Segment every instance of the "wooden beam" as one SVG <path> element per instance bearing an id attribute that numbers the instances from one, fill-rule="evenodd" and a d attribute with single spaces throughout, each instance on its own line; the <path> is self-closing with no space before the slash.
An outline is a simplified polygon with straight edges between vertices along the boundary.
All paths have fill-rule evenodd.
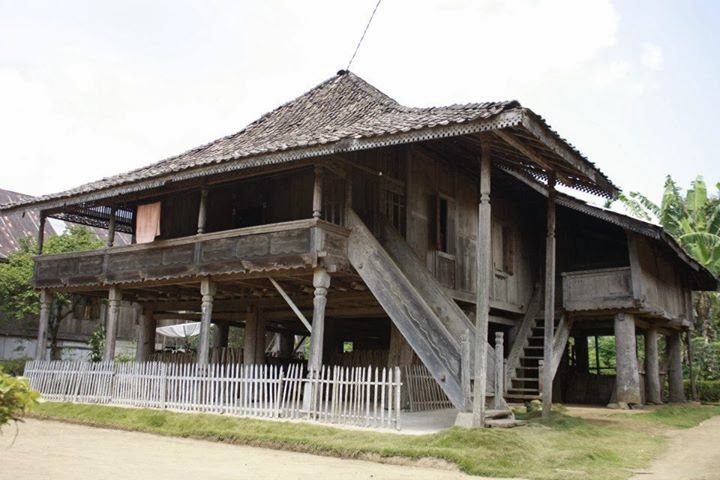
<path id="1" fill-rule="evenodd" d="M 116 225 L 116 216 L 117 208 L 113 206 L 111 209 L 109 217 L 108 225 L 107 244 L 106 242 L 107 247 L 112 247 L 114 244 Z"/>
<path id="2" fill-rule="evenodd" d="M 287 303 L 302 323 L 307 328 L 308 332 L 312 334 L 312 328 L 305 316 L 295 304 L 280 285 L 272 278 L 268 277 L 268 279 L 272 284 L 278 292 Z"/>
<path id="3" fill-rule="evenodd" d="M 39 227 L 37 237 L 37 254 L 42 255 L 44 243 L 44 239 L 46 219 L 47 218 L 45 212 L 41 211 L 39 218 Z"/>
<path id="4" fill-rule="evenodd" d="M 199 208 L 198 212 L 197 229 L 197 233 L 201 234 L 205 233 L 206 228 L 207 216 L 207 206 L 208 190 L 207 186 L 202 186 L 200 193 Z"/>
<path id="5" fill-rule="evenodd" d="M 513 147 L 532 161 L 536 163 L 547 172 L 557 172 L 557 167 L 554 167 L 532 148 L 523 144 L 512 135 L 502 130 L 497 130 L 492 133 Z M 557 173 L 557 174 L 563 184 L 570 186 L 574 184 L 567 176 Z"/>

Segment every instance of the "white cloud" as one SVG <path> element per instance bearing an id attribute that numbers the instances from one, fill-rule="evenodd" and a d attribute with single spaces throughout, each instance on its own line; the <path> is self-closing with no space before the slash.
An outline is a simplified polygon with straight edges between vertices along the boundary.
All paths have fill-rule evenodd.
<path id="1" fill-rule="evenodd" d="M 663 52 L 661 47 L 651 42 L 645 42 L 642 47 L 641 60 L 641 64 L 645 67 L 652 70 L 660 70 L 663 65 Z"/>

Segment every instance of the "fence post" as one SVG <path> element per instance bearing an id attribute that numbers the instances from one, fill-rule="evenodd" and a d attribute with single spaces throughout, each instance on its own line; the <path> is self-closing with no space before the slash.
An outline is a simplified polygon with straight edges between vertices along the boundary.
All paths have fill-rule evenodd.
<path id="1" fill-rule="evenodd" d="M 166 409 L 167 383 L 167 364 L 162 363 L 160 364 L 161 368 L 160 389 L 160 408 Z"/>
<path id="2" fill-rule="evenodd" d="M 278 383 L 276 392 L 275 401 L 275 407 L 274 418 L 279 418 L 281 409 L 281 396 L 283 388 L 284 371 L 280 365 L 279 370 Z"/>
<path id="3" fill-rule="evenodd" d="M 401 402 L 401 388 L 402 384 L 401 377 L 401 370 L 397 365 L 395 368 L 395 376 L 396 380 L 395 389 L 395 416 L 396 414 L 395 423 L 395 428 L 399 431 L 401 428 L 400 418 L 401 414 L 400 412 Z"/>

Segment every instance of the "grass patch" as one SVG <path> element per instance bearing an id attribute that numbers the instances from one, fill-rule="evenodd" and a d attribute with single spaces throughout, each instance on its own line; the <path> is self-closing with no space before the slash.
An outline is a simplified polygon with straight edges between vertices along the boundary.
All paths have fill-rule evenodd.
<path id="1" fill-rule="evenodd" d="M 401 457 L 410 459 L 435 458 L 454 463 L 468 474 L 509 477 L 516 476 L 537 480 L 578 478 L 611 480 L 629 478 L 632 469 L 642 468 L 659 452 L 666 442 L 661 435 L 650 435 L 632 428 L 593 425 L 581 419 L 554 412 L 549 419 L 533 420 L 527 428 L 472 430 L 453 428 L 431 435 L 415 436 L 352 430 L 300 423 L 267 421 L 207 414 L 191 414 L 154 410 L 47 402 L 33 410 L 33 417 L 51 419 L 173 436 L 196 438 L 238 444 L 261 446 L 350 458 L 382 458 Z"/>
<path id="2" fill-rule="evenodd" d="M 671 427 L 680 428 L 690 428 L 696 426 L 703 421 L 715 416 L 720 415 L 720 405 L 665 405 L 645 414 L 639 415 L 634 415 L 633 418 L 640 420 L 652 422 Z"/>

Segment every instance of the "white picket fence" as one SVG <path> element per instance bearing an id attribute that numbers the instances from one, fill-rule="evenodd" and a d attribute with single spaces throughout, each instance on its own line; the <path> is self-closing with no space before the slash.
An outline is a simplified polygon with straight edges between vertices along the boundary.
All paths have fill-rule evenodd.
<path id="1" fill-rule="evenodd" d="M 294 364 L 284 369 L 280 366 L 262 365 L 213 364 L 203 367 L 196 364 L 135 363 L 46 361 L 32 361 L 27 363 L 25 373 L 31 384 L 46 400 L 130 406 L 270 418 L 302 419 L 328 423 L 346 424 L 369 427 L 400 428 L 401 373 L 399 368 L 345 367 L 324 367 L 313 375 L 305 375 L 301 364 Z"/>

